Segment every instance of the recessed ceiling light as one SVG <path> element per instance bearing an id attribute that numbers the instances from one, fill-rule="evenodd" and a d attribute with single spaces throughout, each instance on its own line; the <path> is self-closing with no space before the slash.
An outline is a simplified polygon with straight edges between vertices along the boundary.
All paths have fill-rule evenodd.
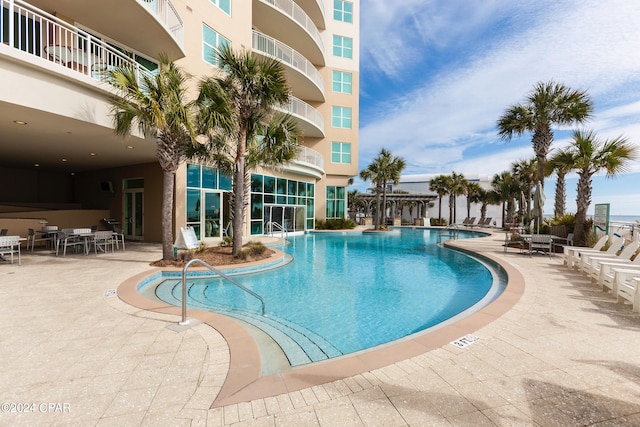
<path id="1" fill-rule="evenodd" d="M 16 124 L 21 125 L 25 125 L 28 123 L 24 121 L 15 120 L 13 122 Z"/>
<path id="2" fill-rule="evenodd" d="M 40 164 L 39 163 L 35 163 L 34 166 L 36 167 L 40 167 Z"/>
<path id="3" fill-rule="evenodd" d="M 62 158 L 61 161 L 63 162 L 67 162 L 67 159 L 66 158 Z"/>
<path id="4" fill-rule="evenodd" d="M 96 156 L 96 153 L 92 152 L 91 151 L 90 156 Z"/>
<path id="5" fill-rule="evenodd" d="M 126 148 L 128 149 L 132 149 L 135 147 L 131 145 L 127 145 Z"/>

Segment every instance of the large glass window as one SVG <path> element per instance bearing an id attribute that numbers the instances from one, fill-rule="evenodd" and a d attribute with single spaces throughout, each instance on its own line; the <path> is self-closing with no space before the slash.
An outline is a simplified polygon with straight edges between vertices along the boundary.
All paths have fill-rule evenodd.
<path id="1" fill-rule="evenodd" d="M 353 3 L 349 1 L 339 0 L 334 0 L 334 13 L 333 15 L 335 20 L 349 23 L 353 23 Z"/>
<path id="2" fill-rule="evenodd" d="M 332 71 L 332 88 L 333 92 L 352 94 L 352 73 L 346 72 L 336 71 Z"/>
<path id="3" fill-rule="evenodd" d="M 231 185 L 231 178 L 221 173 L 215 168 L 193 164 L 187 164 L 186 218 L 187 226 L 193 227 L 198 239 L 209 237 L 222 237 L 227 236 L 231 221 L 229 204 Z"/>
<path id="4" fill-rule="evenodd" d="M 336 163 L 351 164 L 351 143 L 336 142 L 332 142 L 332 153 L 331 155 L 332 163 Z"/>
<path id="5" fill-rule="evenodd" d="M 326 191 L 326 219 L 335 219 L 344 218 L 346 215 L 345 208 L 346 204 L 345 199 L 345 187 L 333 186 L 327 186 Z"/>
<path id="6" fill-rule="evenodd" d="M 352 38 L 337 35 L 333 35 L 333 55 L 337 57 L 352 58 L 353 52 L 353 42 Z"/>
<path id="7" fill-rule="evenodd" d="M 264 229 L 266 222 L 273 222 L 278 225 L 271 229 L 277 232 L 280 226 L 289 231 L 301 231 L 314 228 L 314 184 L 300 181 L 258 174 L 251 174 L 251 219 L 250 231 L 252 235 L 262 234 L 268 231 Z"/>
<path id="8" fill-rule="evenodd" d="M 221 46 L 229 46 L 231 45 L 230 41 L 205 24 L 203 24 L 203 60 L 219 68 L 219 65 L 216 53 L 217 48 Z"/>
<path id="9" fill-rule="evenodd" d="M 210 0 L 211 2 L 227 14 L 231 16 L 231 0 Z"/>
<path id="10" fill-rule="evenodd" d="M 337 128 L 345 128 L 350 129 L 352 126 L 352 109 L 348 107 L 332 106 L 332 127 Z"/>

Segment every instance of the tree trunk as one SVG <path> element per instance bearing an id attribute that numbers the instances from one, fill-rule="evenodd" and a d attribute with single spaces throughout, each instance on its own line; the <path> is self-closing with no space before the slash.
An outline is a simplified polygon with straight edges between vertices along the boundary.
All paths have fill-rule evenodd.
<path id="1" fill-rule="evenodd" d="M 574 225 L 574 241 L 577 246 L 584 246 L 586 242 L 586 232 L 585 227 L 587 210 L 591 202 L 591 175 L 586 173 L 579 175 L 579 178 L 577 192 L 577 208 Z"/>
<path id="2" fill-rule="evenodd" d="M 566 187 L 565 174 L 563 173 L 557 173 L 557 179 L 555 195 L 555 199 L 554 214 L 557 217 L 562 217 L 565 213 Z"/>
<path id="3" fill-rule="evenodd" d="M 380 228 L 380 186 L 376 184 L 376 210 L 374 220 L 374 229 L 377 230 Z"/>
<path id="4" fill-rule="evenodd" d="M 162 248 L 163 260 L 169 260 L 174 259 L 173 242 L 173 213 L 174 193 L 175 171 L 167 170 L 163 170 L 163 195 L 161 209 Z"/>
<path id="5" fill-rule="evenodd" d="M 234 167 L 233 184 L 233 191 L 234 195 L 233 202 L 233 217 L 232 221 L 233 231 L 233 243 L 232 252 L 234 256 L 238 256 L 242 250 L 244 226 L 243 228 L 244 218 L 245 186 L 245 167 L 246 161 L 245 157 L 246 147 L 246 130 L 242 129 L 238 134 L 237 151 Z"/>
<path id="6" fill-rule="evenodd" d="M 381 211 L 382 216 L 381 225 L 386 225 L 386 179 L 383 183 L 382 189 L 383 193 L 382 212 Z"/>

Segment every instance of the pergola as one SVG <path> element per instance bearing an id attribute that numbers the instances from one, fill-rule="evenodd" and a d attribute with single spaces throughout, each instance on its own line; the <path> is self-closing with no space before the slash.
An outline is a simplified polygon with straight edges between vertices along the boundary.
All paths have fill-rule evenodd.
<path id="1" fill-rule="evenodd" d="M 416 215 L 415 218 L 421 218 L 426 217 L 427 208 L 431 202 L 437 199 L 438 195 L 418 194 L 410 194 L 386 193 L 386 199 L 387 205 L 391 207 L 391 217 L 395 217 L 396 213 L 400 209 L 406 206 L 408 207 L 413 206 L 417 207 Z M 365 216 L 371 216 L 371 211 L 375 203 L 376 198 L 376 194 L 359 194 L 358 197 L 365 205 Z M 380 201 L 382 204 L 382 195 L 380 195 Z M 414 218 L 412 211 L 411 217 Z"/>

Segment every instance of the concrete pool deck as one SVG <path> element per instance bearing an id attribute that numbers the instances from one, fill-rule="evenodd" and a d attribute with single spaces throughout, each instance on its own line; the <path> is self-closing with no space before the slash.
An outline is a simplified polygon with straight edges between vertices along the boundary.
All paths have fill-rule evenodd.
<path id="1" fill-rule="evenodd" d="M 112 291 L 129 278 L 151 271 L 148 263 L 161 257 L 160 245 L 127 243 L 127 251 L 112 255 L 55 257 L 46 252 L 24 253 L 21 266 L 0 263 L 0 337 L 2 368 L 0 375 L 0 425 L 256 425 L 387 426 L 420 425 L 597 425 L 601 426 L 640 425 L 640 317 L 576 273 L 562 266 L 562 257 L 520 255 L 514 248 L 504 254 L 501 233 L 486 238 L 461 240 L 457 244 L 503 262 L 518 271 L 523 281 L 522 293 L 501 316 L 475 324 L 467 320 L 463 329 L 454 329 L 447 337 L 459 338 L 468 328 L 479 340 L 461 349 L 445 341 L 433 349 L 405 353 L 401 345 L 376 362 L 380 366 L 342 379 L 324 378 L 321 369 L 315 372 L 317 385 L 263 398 L 211 408 L 222 390 L 235 358 L 233 348 L 247 343 L 227 343 L 221 333 L 204 323 L 178 327 L 179 316 L 142 310 L 120 300 Z M 267 389 L 281 385 L 259 384 Z M 246 372 L 256 368 L 244 365 Z"/>

